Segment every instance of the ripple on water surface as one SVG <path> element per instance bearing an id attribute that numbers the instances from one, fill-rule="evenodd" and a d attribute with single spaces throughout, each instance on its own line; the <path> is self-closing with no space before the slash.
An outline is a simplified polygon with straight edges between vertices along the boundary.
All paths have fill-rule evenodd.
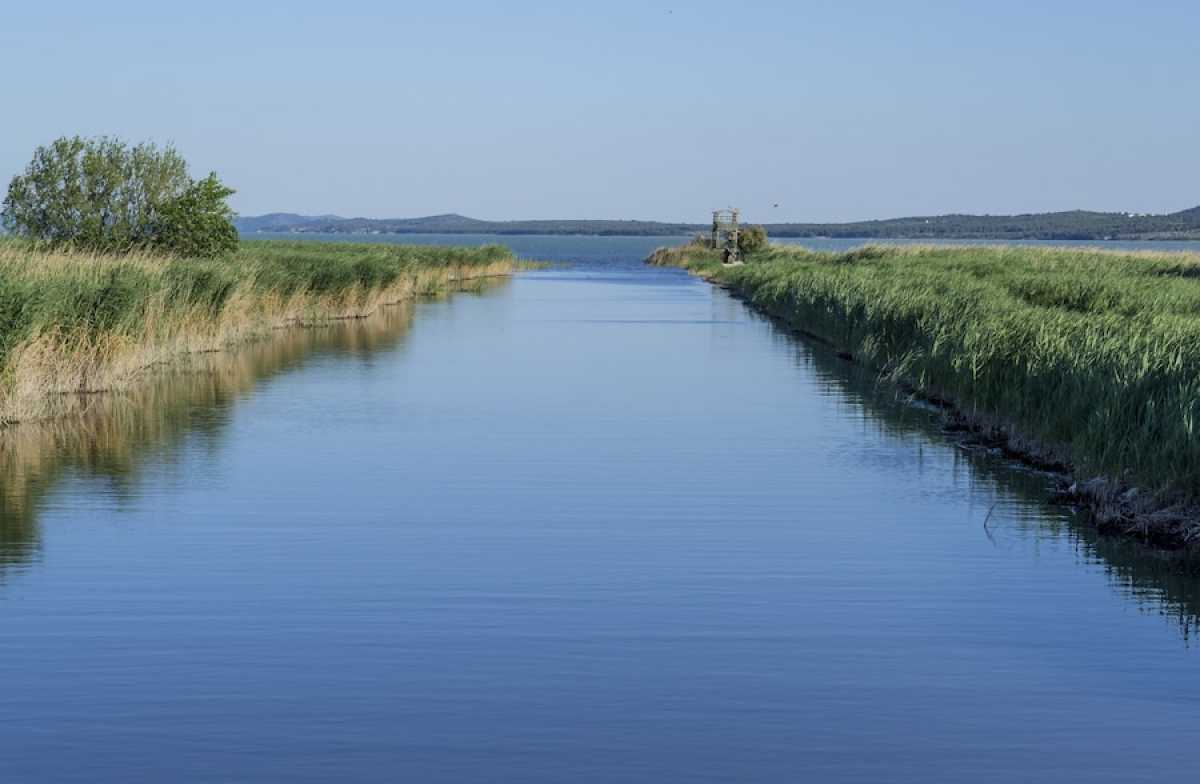
<path id="1" fill-rule="evenodd" d="M 389 310 L 378 318 L 284 336 L 168 374 L 125 398 L 108 400 L 80 421 L 5 432 L 0 456 L 0 679 L 0 753 L 11 781 L 206 780 L 417 780 L 1130 781 L 1196 770 L 1190 745 L 1200 691 L 1190 634 L 1199 610 L 1196 576 L 1176 561 L 1094 536 L 1067 512 L 1044 504 L 1047 477 L 949 443 L 932 417 L 823 349 L 794 340 L 723 293 L 672 270 L 641 270 L 628 244 L 607 243 L 582 267 L 531 273 L 478 292 Z M 627 260 L 616 274 L 601 266 L 610 255 Z"/>

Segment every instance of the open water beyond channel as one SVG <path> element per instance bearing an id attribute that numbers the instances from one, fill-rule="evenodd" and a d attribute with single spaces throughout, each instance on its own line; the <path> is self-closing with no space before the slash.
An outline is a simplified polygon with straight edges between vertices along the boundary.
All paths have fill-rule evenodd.
<path id="1" fill-rule="evenodd" d="M 1066 510 L 1045 504 L 1048 477 L 957 446 L 940 432 L 934 413 L 904 401 L 828 351 L 787 334 L 704 282 L 637 263 L 659 241 L 633 238 L 510 238 L 519 253 L 574 262 L 333 327 L 290 331 L 276 340 L 177 367 L 123 398 L 99 400 L 82 420 L 0 433 L 0 782 L 668 782 L 951 782 L 1186 781 L 1200 775 L 1199 577 L 1187 564 L 1093 535 Z"/>

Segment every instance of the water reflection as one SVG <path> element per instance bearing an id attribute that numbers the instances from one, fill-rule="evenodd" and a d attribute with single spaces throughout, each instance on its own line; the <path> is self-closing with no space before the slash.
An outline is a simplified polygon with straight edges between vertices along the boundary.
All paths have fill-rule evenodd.
<path id="1" fill-rule="evenodd" d="M 44 425 L 12 428 L 0 433 L 0 581 L 39 560 L 38 517 L 55 485 L 72 476 L 100 479 L 131 495 L 141 466 L 172 461 L 186 441 L 218 447 L 231 417 L 233 404 L 262 381 L 290 371 L 325 354 L 368 358 L 402 344 L 413 320 L 411 305 L 390 307 L 374 317 L 317 328 L 286 331 L 269 340 L 226 353 L 197 356 L 157 374 L 151 381 L 124 395 L 79 398 L 79 415 Z M 1082 562 L 1101 565 L 1114 589 L 1145 610 L 1164 616 L 1188 639 L 1200 628 L 1200 565 L 1196 560 L 1101 536 L 1067 510 L 1046 503 L 1050 476 L 1020 468 L 983 450 L 956 450 L 952 459 L 929 460 L 930 444 L 947 444 L 936 413 L 899 399 L 892 388 L 877 383 L 873 373 L 839 359 L 833 351 L 801 341 L 777 327 L 773 336 L 828 389 L 828 395 L 869 428 L 906 445 L 875 458 L 907 462 L 904 471 L 945 470 L 948 461 L 956 479 L 956 490 L 976 500 L 978 534 L 1002 548 L 1052 539 L 1069 543 Z M 730 340 L 743 313 L 740 305 L 725 297 L 714 299 L 712 314 L 714 341 Z M 478 293 L 502 283 L 483 281 L 472 288 Z M 994 510 L 989 527 L 982 522 Z"/>
<path id="2" fill-rule="evenodd" d="M 1200 556 L 1158 550 L 1133 541 L 1102 535 L 1072 510 L 1047 502 L 1056 477 L 1018 465 L 985 449 L 956 447 L 952 467 L 958 488 L 977 500 L 979 535 L 990 539 L 999 548 L 1022 542 L 1035 546 L 1049 537 L 1070 543 L 1082 562 L 1100 564 L 1114 589 L 1146 611 L 1156 613 L 1168 620 L 1188 642 L 1200 629 Z M 943 432 L 938 411 L 905 398 L 890 385 L 880 383 L 873 372 L 838 357 L 833 350 L 798 338 L 783 326 L 772 323 L 774 339 L 789 346 L 799 364 L 810 370 L 828 388 L 830 396 L 859 411 L 865 425 L 894 440 L 920 439 L 916 449 L 895 450 L 894 460 L 906 455 L 916 463 L 910 470 L 921 471 L 924 453 L 919 445 L 955 443 Z"/>
<path id="3" fill-rule="evenodd" d="M 0 584 L 11 574 L 37 561 L 39 550 L 38 515 L 54 486 L 72 474 L 104 480 L 120 494 L 130 493 L 139 468 L 152 461 L 168 463 L 186 440 L 191 439 L 216 446 L 231 417 L 231 405 L 261 381 L 290 371 L 324 354 L 368 358 L 375 353 L 391 350 L 403 341 L 413 321 L 413 305 L 403 303 L 385 308 L 368 319 L 341 321 L 318 327 L 285 330 L 270 339 L 219 353 L 195 355 L 155 373 L 143 384 L 122 394 L 75 397 L 68 404 L 78 407 L 70 416 L 52 422 L 11 427 L 0 433 Z M 461 290 L 479 294 L 503 284 L 503 279 L 472 281 Z"/>

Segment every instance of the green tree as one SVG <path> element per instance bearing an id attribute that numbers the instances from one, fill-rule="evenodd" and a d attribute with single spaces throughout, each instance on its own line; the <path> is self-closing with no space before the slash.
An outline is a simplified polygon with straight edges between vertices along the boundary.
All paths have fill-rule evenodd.
<path id="1" fill-rule="evenodd" d="M 767 233 L 764 227 L 760 225 L 749 225 L 742 228 L 739 233 L 738 242 L 738 246 L 742 255 L 753 253 L 765 249 L 768 244 L 768 238 Z"/>
<path id="2" fill-rule="evenodd" d="M 225 201 L 235 191 L 219 182 L 214 172 L 203 179 L 192 183 L 181 194 L 162 205 L 158 212 L 156 244 L 178 255 L 197 257 L 215 257 L 235 250 L 238 244 L 238 234 L 233 222 L 234 214 Z"/>
<path id="3" fill-rule="evenodd" d="M 13 234 L 44 242 L 110 252 L 124 252 L 134 248 L 155 248 L 183 255 L 217 255 L 237 245 L 231 212 L 223 200 L 233 193 L 218 182 L 214 174 L 196 183 L 189 178 L 186 162 L 173 147 L 142 143 L 132 146 L 111 137 L 84 138 L 64 137 L 36 150 L 24 173 L 12 178 L 0 214 L 0 224 Z"/>

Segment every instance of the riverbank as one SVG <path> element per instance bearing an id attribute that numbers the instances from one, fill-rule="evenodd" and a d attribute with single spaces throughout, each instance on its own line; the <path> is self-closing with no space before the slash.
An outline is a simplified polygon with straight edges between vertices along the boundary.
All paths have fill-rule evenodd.
<path id="1" fill-rule="evenodd" d="M 881 376 L 945 407 L 948 427 L 975 441 L 1036 464 L 1064 473 L 1063 499 L 1087 508 L 1100 529 L 1138 536 L 1166 547 L 1200 547 L 1200 276 L 1200 256 L 1182 254 L 1116 253 L 1108 251 L 1018 247 L 868 247 L 840 254 L 777 246 L 751 257 L 744 266 L 722 267 L 715 252 L 692 245 L 656 251 L 649 263 L 682 267 L 732 291 L 760 310 L 878 370 Z"/>
<path id="2" fill-rule="evenodd" d="M 510 274 L 518 264 L 509 250 L 499 246 L 472 248 L 339 243 L 245 241 L 234 255 L 216 260 L 177 259 L 143 253 L 114 256 L 38 249 L 20 241 L 0 241 L 0 424 L 55 418 L 84 409 L 86 396 L 126 388 L 151 368 L 193 354 L 216 351 L 237 343 L 261 338 L 278 329 L 368 316 L 384 305 L 448 289 L 468 280 Z"/>

